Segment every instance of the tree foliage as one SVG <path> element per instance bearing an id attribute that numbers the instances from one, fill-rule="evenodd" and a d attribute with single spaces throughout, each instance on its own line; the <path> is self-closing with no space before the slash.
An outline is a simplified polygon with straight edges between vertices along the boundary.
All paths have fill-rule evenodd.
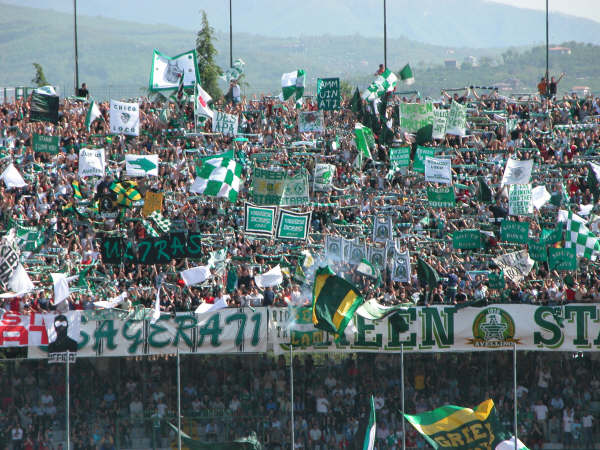
<path id="1" fill-rule="evenodd" d="M 44 73 L 43 68 L 40 63 L 33 63 L 33 64 L 35 71 L 35 75 L 33 79 L 30 81 L 33 83 L 37 86 L 44 86 L 49 84 L 46 78 Z"/>
<path id="2" fill-rule="evenodd" d="M 207 17 L 206 12 L 202 10 L 202 28 L 197 32 L 196 45 L 196 51 L 201 84 L 204 90 L 215 100 L 222 96 L 221 90 L 218 85 L 218 77 L 222 72 L 220 68 L 215 62 L 217 51 L 213 44 L 213 40 L 215 40 L 215 30 L 209 24 Z"/>

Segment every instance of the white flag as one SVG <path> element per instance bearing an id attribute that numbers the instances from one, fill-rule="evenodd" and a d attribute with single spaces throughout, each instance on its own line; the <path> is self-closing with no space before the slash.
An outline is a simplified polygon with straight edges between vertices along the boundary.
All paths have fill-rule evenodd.
<path id="1" fill-rule="evenodd" d="M 226 297 L 223 296 L 216 298 L 214 304 L 206 303 L 202 303 L 195 309 L 195 314 L 202 314 L 210 312 L 214 312 L 228 307 L 227 300 L 226 302 Z"/>
<path id="2" fill-rule="evenodd" d="M 86 114 L 85 125 L 87 130 L 90 131 L 91 125 L 92 122 L 96 119 L 103 116 L 101 116 L 101 112 L 99 108 L 97 103 L 93 100 L 91 100 Z"/>
<path id="3" fill-rule="evenodd" d="M 159 155 L 143 155 L 125 154 L 126 168 L 126 174 L 133 177 L 158 176 L 159 159 Z"/>
<path id="4" fill-rule="evenodd" d="M 78 276 L 67 277 L 64 273 L 51 273 L 51 277 L 53 282 L 54 294 L 54 305 L 58 305 L 69 297 L 70 293 L 69 286 L 69 282 L 70 282 L 78 278 Z"/>
<path id="5" fill-rule="evenodd" d="M 509 158 L 507 162 L 501 183 L 501 186 L 513 184 L 528 184 L 530 181 L 533 165 L 533 160 L 526 160 L 522 161 L 510 158 Z"/>
<path id="6" fill-rule="evenodd" d="M 22 264 L 18 264 L 11 275 L 7 284 L 7 287 L 13 292 L 15 297 L 19 297 L 33 290 L 34 286 L 30 278 Z"/>
<path id="7" fill-rule="evenodd" d="M 195 104 L 195 116 L 206 116 L 212 119 L 215 113 L 209 108 L 208 104 L 212 99 L 208 93 L 204 91 L 200 85 L 196 85 Z"/>
<path id="8" fill-rule="evenodd" d="M 254 276 L 255 284 L 261 289 L 278 285 L 283 282 L 283 277 L 280 265 L 276 266 L 265 273 Z"/>
<path id="9" fill-rule="evenodd" d="M 97 301 L 93 303 L 96 307 L 110 309 L 115 308 L 121 304 L 127 297 L 127 292 L 123 292 L 118 296 L 112 298 L 108 300 Z"/>
<path id="10" fill-rule="evenodd" d="M 157 289 L 157 290 L 153 312 L 150 323 L 153 324 L 159 319 L 161 314 L 160 309 L 160 290 L 161 286 L 160 285 Z"/>
<path id="11" fill-rule="evenodd" d="M 187 286 L 191 286 L 205 281 L 210 278 L 211 274 L 209 266 L 198 266 L 181 272 L 181 276 L 184 282 Z"/>
<path id="12" fill-rule="evenodd" d="M 133 136 L 139 136 L 139 103 L 129 103 L 112 100 L 110 102 L 110 130 L 111 134 L 121 134 Z"/>
<path id="13" fill-rule="evenodd" d="M 15 188 L 19 188 L 27 186 L 27 184 L 15 166 L 11 163 L 4 171 L 0 177 L 4 182 L 8 189 Z"/>
<path id="14" fill-rule="evenodd" d="M 184 87 L 191 87 L 198 83 L 196 67 L 197 67 L 195 50 L 193 50 L 171 57 L 163 54 L 155 49 L 153 54 L 153 58 L 150 76 L 149 87 L 151 91 L 174 90 L 178 88 L 180 76 L 183 75 L 183 81 Z"/>
<path id="15" fill-rule="evenodd" d="M 446 184 L 452 184 L 451 159 L 428 157 L 425 158 L 425 181 Z"/>
<path id="16" fill-rule="evenodd" d="M 104 149 L 90 149 L 82 148 L 79 152 L 79 168 L 78 170 L 79 178 L 83 178 L 93 176 L 104 177 L 105 173 L 105 154 Z"/>
<path id="17" fill-rule="evenodd" d="M 534 207 L 539 210 L 551 199 L 550 193 L 546 190 L 545 186 L 537 186 L 531 190 L 531 200 Z"/>
<path id="18" fill-rule="evenodd" d="M 502 255 L 492 259 L 497 266 L 502 270 L 503 270 L 506 277 L 507 277 L 517 284 L 521 282 L 529 273 L 533 267 L 535 261 L 529 257 L 528 250 L 523 250 Z"/>

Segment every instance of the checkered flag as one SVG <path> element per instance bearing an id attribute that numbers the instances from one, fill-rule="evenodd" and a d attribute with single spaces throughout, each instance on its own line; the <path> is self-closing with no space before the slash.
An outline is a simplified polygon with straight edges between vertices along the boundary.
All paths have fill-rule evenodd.
<path id="1" fill-rule="evenodd" d="M 146 232 L 150 237 L 159 237 L 159 235 L 148 220 L 144 219 L 142 219 L 142 225 L 143 225 Z"/>
<path id="2" fill-rule="evenodd" d="M 197 177 L 190 188 L 190 192 L 207 195 L 226 198 L 231 202 L 236 202 L 241 182 L 240 178 L 242 169 L 240 164 L 237 164 L 234 159 L 222 157 L 216 157 L 204 160 L 201 167 L 197 171 Z"/>
<path id="3" fill-rule="evenodd" d="M 163 217 L 160 211 L 156 210 L 147 216 L 154 222 L 155 225 L 161 233 L 169 233 L 171 229 L 171 220 L 167 218 Z"/>
<path id="4" fill-rule="evenodd" d="M 596 260 L 597 255 L 600 251 L 600 241 L 594 234 L 590 232 L 585 223 L 578 220 L 580 218 L 569 211 L 566 224 L 565 235 L 565 247 L 570 248 L 575 247 L 577 256 L 587 258 L 593 261 Z"/>

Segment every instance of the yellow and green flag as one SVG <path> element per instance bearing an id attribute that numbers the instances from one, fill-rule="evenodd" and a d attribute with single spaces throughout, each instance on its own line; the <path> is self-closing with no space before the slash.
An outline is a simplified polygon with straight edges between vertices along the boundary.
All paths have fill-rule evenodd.
<path id="1" fill-rule="evenodd" d="M 316 271 L 313 289 L 312 316 L 313 325 L 317 328 L 335 334 L 343 334 L 345 328 L 352 318 L 357 308 L 363 303 L 363 299 L 358 290 L 350 283 L 342 278 L 337 276 L 328 266 L 324 268 L 320 268 Z"/>
<path id="2" fill-rule="evenodd" d="M 127 207 L 131 207 L 134 201 L 138 201 L 142 198 L 140 193 L 137 189 L 137 182 L 126 180 L 128 181 L 114 182 L 111 184 L 110 188 L 117 196 L 117 204 Z"/>
<path id="3" fill-rule="evenodd" d="M 502 428 L 498 419 L 494 405 L 493 400 L 488 399 L 478 405 L 475 409 L 452 405 L 444 406 L 431 411 L 413 415 L 404 414 L 405 418 L 414 426 L 434 449 L 456 448 L 465 450 L 469 449 L 510 450 L 515 450 L 514 436 Z M 526 446 L 517 439 L 517 450 L 527 450 Z"/>

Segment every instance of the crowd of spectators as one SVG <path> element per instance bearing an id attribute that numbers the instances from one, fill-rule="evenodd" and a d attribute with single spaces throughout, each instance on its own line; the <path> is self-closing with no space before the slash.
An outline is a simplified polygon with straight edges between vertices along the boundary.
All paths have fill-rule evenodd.
<path id="1" fill-rule="evenodd" d="M 402 445 L 400 355 L 378 354 L 337 355 L 323 354 L 300 354 L 294 356 L 294 435 L 297 449 L 354 449 L 368 420 L 370 396 L 374 396 L 377 421 L 377 450 L 400 449 Z M 80 359 L 71 367 L 70 395 L 71 439 L 74 449 L 165 448 L 177 441 L 170 424 L 176 424 L 177 398 L 176 357 L 167 357 Z M 223 442 L 255 433 L 266 449 L 290 448 L 291 396 L 289 358 L 264 355 L 256 356 L 189 355 L 181 357 L 181 403 L 183 431 L 202 442 Z M 519 437 L 531 449 L 541 449 L 544 443 L 563 443 L 563 448 L 588 449 L 600 439 L 598 420 L 600 409 L 598 359 L 588 354 L 520 352 L 517 364 Z M 513 381 L 511 375 L 512 354 L 508 351 L 462 354 L 405 354 L 405 410 L 411 414 L 427 411 L 446 404 L 474 407 L 488 397 L 494 400 L 501 425 L 513 430 Z M 36 449 L 55 449 L 64 441 L 65 419 L 65 366 L 32 360 L 3 364 L 0 442 L 13 448 Z M 428 448 L 423 439 L 406 423 L 406 448 Z M 101 377 L 102 383 L 92 382 Z"/>

